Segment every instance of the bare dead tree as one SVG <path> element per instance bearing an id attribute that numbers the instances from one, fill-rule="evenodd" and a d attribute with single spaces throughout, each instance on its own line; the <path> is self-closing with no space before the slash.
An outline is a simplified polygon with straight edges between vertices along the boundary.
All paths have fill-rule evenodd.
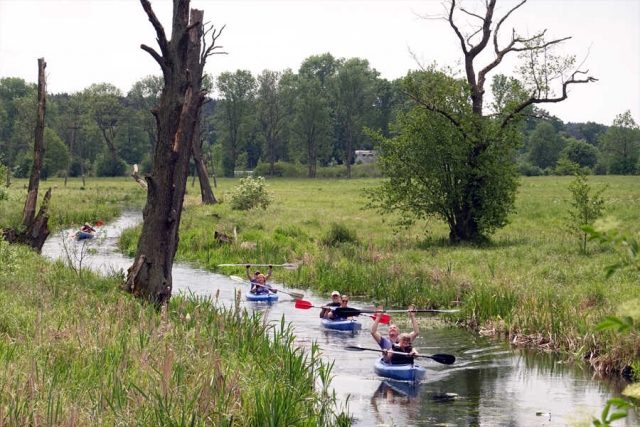
<path id="1" fill-rule="evenodd" d="M 192 145 L 192 153 L 200 185 L 202 204 L 214 204 L 218 203 L 215 197 L 209 180 L 209 176 L 204 158 L 202 154 L 203 134 L 204 132 L 201 117 L 201 112 L 199 109 L 197 120 L 197 131 L 194 135 L 194 139 Z M 213 26 L 209 26 L 204 32 L 203 39 L 210 35 L 213 42 L 208 46 L 203 40 L 203 48 L 199 59 L 196 57 L 190 59 L 194 63 L 201 64 L 203 67 L 207 57 L 214 54 L 226 54 L 226 52 L 216 51 L 221 46 L 216 46 L 216 42 L 225 27 L 224 25 L 218 32 Z M 199 87 L 202 89 L 202 80 Z"/>
<path id="2" fill-rule="evenodd" d="M 486 76 L 497 68 L 508 54 L 519 53 L 529 58 L 522 70 L 528 73 L 529 88 L 529 97 L 521 102 L 512 112 L 503 119 L 503 128 L 519 112 L 528 106 L 533 104 L 561 102 L 567 98 L 567 87 L 572 84 L 588 83 L 598 81 L 593 77 L 588 76 L 582 79 L 576 78 L 589 72 L 570 68 L 574 65 L 574 58 L 557 59 L 553 65 L 558 67 L 552 68 L 548 57 L 542 65 L 538 65 L 536 60 L 539 55 L 547 56 L 549 48 L 572 38 L 567 37 L 546 41 L 546 30 L 540 31 L 530 37 L 522 37 L 513 29 L 508 43 L 502 48 L 499 44 L 500 30 L 512 13 L 525 4 L 528 0 L 523 0 L 509 10 L 493 26 L 493 18 L 497 0 L 487 0 L 485 16 L 472 13 L 463 8 L 457 8 L 456 0 L 451 0 L 449 10 L 448 21 L 458 38 L 464 55 L 465 73 L 472 92 L 471 96 L 474 113 L 482 117 L 483 112 Z M 463 34 L 456 23 L 454 16 L 456 10 L 480 21 L 476 29 L 469 34 Z M 475 60 L 492 41 L 494 59 L 476 73 Z M 561 78 L 561 96 L 553 96 L 550 83 Z"/>
<path id="3" fill-rule="evenodd" d="M 203 21 L 204 11 L 189 8 L 190 0 L 173 0 L 173 10 L 171 40 L 167 39 L 164 28 L 157 18 L 148 0 L 140 0 L 142 6 L 156 32 L 160 53 L 145 44 L 140 46 L 154 58 L 162 70 L 164 83 L 159 106 L 152 111 L 156 119 L 158 137 L 154 153 L 153 170 L 144 177 L 148 186 L 146 205 L 143 210 L 143 227 L 133 265 L 129 269 L 124 289 L 143 299 L 156 304 L 163 304 L 170 299 L 172 291 L 172 267 L 179 240 L 179 226 L 189 170 L 189 159 L 192 153 L 192 143 L 197 132 L 197 121 L 200 109 L 206 93 L 202 89 L 203 69 L 207 58 L 213 53 L 217 36 L 215 30 L 212 45 L 203 44 L 204 28 Z"/>
<path id="4" fill-rule="evenodd" d="M 500 17 L 496 16 L 496 0 L 483 0 L 478 2 L 480 11 L 464 8 L 461 1 L 450 0 L 445 3 L 445 13 L 437 18 L 445 20 L 456 35 L 461 50 L 466 86 L 456 92 L 451 88 L 450 98 L 443 97 L 442 92 L 430 90 L 428 84 L 415 79 L 405 93 L 423 108 L 443 118 L 452 125 L 463 142 L 470 147 L 464 163 L 470 172 L 458 180 L 465 183 L 463 188 L 455 188 L 456 193 L 463 195 L 448 220 L 450 227 L 450 240 L 455 241 L 472 241 L 483 237 L 483 230 L 504 226 L 508 212 L 512 209 L 517 186 L 515 172 L 515 167 L 504 171 L 502 176 L 495 176 L 495 171 L 488 171 L 489 164 L 486 160 L 500 151 L 506 160 L 512 155 L 505 150 L 513 149 L 511 133 L 514 126 L 522 117 L 523 110 L 534 104 L 557 103 L 567 99 L 569 85 L 596 82 L 596 78 L 588 75 L 588 71 L 576 66 L 575 57 L 555 55 L 553 50 L 571 37 L 546 40 L 546 30 L 539 31 L 530 36 L 521 36 L 514 28 L 506 37 L 500 38 L 510 16 L 528 1 L 523 0 L 511 7 Z M 519 79 L 510 92 L 509 103 L 501 106 L 490 116 L 484 114 L 487 77 L 502 64 L 506 57 L 518 55 L 521 62 Z M 438 73 L 433 70 L 425 70 L 430 79 L 434 79 Z M 453 88 L 457 79 L 451 77 L 448 84 Z M 454 105 L 453 98 L 460 104 Z M 484 60 L 484 65 L 477 64 Z"/>
<path id="5" fill-rule="evenodd" d="M 201 117 L 199 113 L 197 120 L 197 131 L 194 137 L 192 149 L 192 153 L 200 185 L 201 199 L 203 204 L 216 204 L 217 202 L 212 189 L 209 179 L 209 177 L 205 161 L 202 154 L 202 149 L 201 149 L 203 141 L 202 136 Z"/>
<path id="6" fill-rule="evenodd" d="M 23 231 L 18 232 L 12 229 L 4 229 L 2 233 L 4 238 L 12 243 L 27 244 L 39 253 L 50 232 L 48 228 L 48 208 L 51 195 L 51 188 L 46 192 L 38 214 L 35 214 L 39 190 L 39 184 L 44 155 L 44 134 L 46 106 L 46 78 L 45 73 L 46 63 L 44 58 L 38 58 L 38 103 L 34 142 L 34 158 L 31 170 L 27 196 L 23 212 L 22 223 Z"/>

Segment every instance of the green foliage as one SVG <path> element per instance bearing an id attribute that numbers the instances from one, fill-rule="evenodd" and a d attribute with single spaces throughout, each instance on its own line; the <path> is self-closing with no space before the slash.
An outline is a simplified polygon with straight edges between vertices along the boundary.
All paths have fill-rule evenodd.
<path id="1" fill-rule="evenodd" d="M 581 171 L 579 164 L 572 161 L 566 158 L 561 158 L 556 162 L 555 171 L 555 175 L 573 175 L 579 171 Z M 585 174 L 587 172 L 583 171 Z"/>
<path id="2" fill-rule="evenodd" d="M 577 164 L 581 167 L 587 167 L 593 169 L 597 164 L 600 152 L 598 148 L 586 142 L 571 138 L 568 141 L 566 146 L 560 154 L 560 160 L 565 159 Z"/>
<path id="3" fill-rule="evenodd" d="M 627 402 L 621 398 L 614 398 L 608 400 L 605 407 L 602 412 L 600 419 L 593 419 L 593 425 L 599 427 L 610 427 L 612 422 L 619 419 L 625 418 L 627 415 L 626 411 L 633 407 Z M 612 407 L 621 410 L 616 412 L 611 412 Z"/>
<path id="4" fill-rule="evenodd" d="M 249 70 L 238 70 L 234 73 L 226 72 L 221 73 L 216 80 L 216 87 L 220 95 L 214 118 L 217 140 L 221 142 L 225 148 L 223 161 L 224 176 L 233 177 L 233 172 L 238 163 L 238 156 L 243 152 L 247 153 L 241 149 L 255 125 L 254 104 L 255 97 L 256 81 Z M 243 170 L 247 162 L 242 166 Z"/>
<path id="5" fill-rule="evenodd" d="M 453 78 L 443 72 L 430 69 L 424 72 L 410 74 L 403 82 L 405 89 L 420 101 L 408 113 L 399 115 L 396 124 L 397 136 L 388 139 L 378 132 L 368 131 L 368 135 L 379 145 L 382 154 L 377 161 L 388 180 L 379 188 L 369 191 L 370 202 L 368 206 L 382 214 L 401 213 L 402 218 L 395 223 L 404 227 L 416 221 L 434 217 L 447 221 L 452 241 L 481 241 L 508 223 L 508 216 L 513 210 L 518 181 L 514 155 L 521 142 L 514 126 L 501 126 L 492 120 L 474 115 L 469 100 L 469 87 L 465 81 Z M 455 120 L 423 106 L 428 104 L 436 109 L 447 111 Z"/>
<path id="6" fill-rule="evenodd" d="M 631 267 L 640 273 L 640 259 L 638 255 L 638 244 L 636 240 L 626 236 L 619 236 L 615 231 L 610 233 L 597 231 L 591 226 L 586 226 L 582 228 L 589 236 L 589 240 L 597 240 L 604 244 L 624 245 L 628 248 L 626 255 L 618 262 L 605 268 L 607 278 L 611 277 L 615 271 Z M 606 316 L 604 321 L 600 322 L 593 330 L 599 331 L 612 330 L 619 334 L 640 332 L 640 313 L 638 309 L 638 300 L 632 300 L 623 305 L 622 311 L 626 311 L 631 315 L 613 316 Z M 608 400 L 600 419 L 594 419 L 594 426 L 609 426 L 612 421 L 626 417 L 628 408 L 638 407 L 638 401 L 640 397 L 640 388 L 635 384 L 626 388 L 622 393 L 630 398 L 628 402 L 622 398 L 615 398 Z M 610 406 L 614 406 L 625 411 L 616 412 L 609 415 Z M 640 362 L 633 363 L 634 375 L 637 380 L 638 374 L 637 368 Z"/>
<path id="7" fill-rule="evenodd" d="M 608 188 L 604 186 L 592 193 L 591 187 L 588 183 L 588 178 L 581 171 L 575 172 L 575 178 L 569 185 L 569 189 L 572 195 L 572 199 L 571 204 L 572 208 L 568 212 L 568 220 L 567 225 L 570 231 L 580 236 L 582 251 L 586 253 L 586 247 L 588 239 L 588 235 L 583 229 L 583 227 L 593 225 L 596 220 L 602 216 L 605 202 L 601 195 Z"/>
<path id="8" fill-rule="evenodd" d="M 322 244 L 326 246 L 335 246 L 342 243 L 357 243 L 358 239 L 357 232 L 348 228 L 348 227 L 341 223 L 333 222 L 331 225 L 330 229 L 321 240 Z"/>
<path id="9" fill-rule="evenodd" d="M 272 196 L 267 192 L 267 185 L 264 177 L 258 177 L 255 181 L 252 177 L 240 178 L 239 185 L 233 190 L 225 193 L 225 198 L 234 210 L 248 210 L 258 208 L 266 210 L 272 200 Z"/>
<path id="10" fill-rule="evenodd" d="M 638 164 L 640 157 L 640 128 L 631 115 L 630 111 L 628 111 L 616 116 L 611 127 L 602 136 L 600 142 L 602 151 L 607 155 L 609 162 L 609 173 L 626 175 L 638 173 Z"/>
<path id="11" fill-rule="evenodd" d="M 102 277 L 89 271 L 81 280 L 61 262 L 49 262 L 26 248 L 0 241 L 0 331 L 0 361 L 5 368 L 0 386 L 0 425 L 95 425 L 98 418 L 101 425 L 226 426 L 260 426 L 325 427 L 351 424 L 346 413 L 338 408 L 336 394 L 330 390 L 331 365 L 324 362 L 318 346 L 313 344 L 305 351 L 296 345 L 292 327 L 284 321 L 268 323 L 260 312 L 250 313 L 238 306 L 226 308 L 216 298 L 176 295 L 162 311 L 142 304 L 118 291 L 119 275 Z M 28 387 L 24 387 L 24 378 L 30 378 Z M 4 268 L 4 262 L 11 262 L 11 268 Z"/>
<path id="12" fill-rule="evenodd" d="M 67 166 L 69 158 L 68 149 L 64 143 L 53 130 L 47 127 L 44 134 L 44 146 L 45 150 L 44 154 L 43 165 L 41 172 L 41 177 L 45 179 L 56 174 L 58 171 L 65 170 Z"/>
<path id="13" fill-rule="evenodd" d="M 537 166 L 533 165 L 527 161 L 519 161 L 517 167 L 517 172 L 522 175 L 527 176 L 539 176 L 544 175 L 544 170 Z"/>
<path id="14" fill-rule="evenodd" d="M 102 156 L 97 159 L 95 167 L 96 167 L 96 175 L 99 177 L 116 177 L 125 175 L 127 166 L 125 162 L 121 159 L 114 159 L 110 156 Z"/>
<path id="15" fill-rule="evenodd" d="M 286 162 L 275 162 L 274 165 L 274 171 L 273 176 L 278 177 L 305 177 L 307 172 L 306 168 L 299 164 L 294 164 Z M 253 177 L 265 176 L 269 175 L 270 169 L 270 163 L 258 162 L 257 166 L 253 170 Z"/>
<path id="16" fill-rule="evenodd" d="M 620 318 L 613 316 L 607 316 L 604 321 L 598 324 L 595 328 L 596 331 L 613 330 L 618 333 L 623 333 L 629 331 L 635 331 L 640 332 L 640 324 L 635 324 L 634 319 L 629 316 L 625 316 Z"/>
<path id="17" fill-rule="evenodd" d="M 543 169 L 549 167 L 554 167 L 559 158 L 562 151 L 565 147 L 565 142 L 561 136 L 557 133 L 552 124 L 547 121 L 540 121 L 529 137 L 527 142 L 528 156 L 530 163 Z"/>
<path id="18" fill-rule="evenodd" d="M 7 171 L 8 169 L 5 165 L 0 162 L 0 182 L 4 183 L 4 185 L 0 185 L 0 186 L 4 186 L 8 183 L 6 181 L 7 175 Z M 0 158 L 1 160 L 1 156 Z"/>
<path id="19" fill-rule="evenodd" d="M 617 248 L 622 246 L 623 250 L 619 256 L 618 261 L 605 267 L 606 278 L 610 278 L 616 271 L 621 270 L 640 272 L 640 246 L 638 242 L 634 237 L 627 235 L 621 235 L 616 231 L 597 231 L 592 225 L 582 226 L 582 230 L 588 235 L 588 240 L 596 240 L 603 244 L 610 244 Z"/>

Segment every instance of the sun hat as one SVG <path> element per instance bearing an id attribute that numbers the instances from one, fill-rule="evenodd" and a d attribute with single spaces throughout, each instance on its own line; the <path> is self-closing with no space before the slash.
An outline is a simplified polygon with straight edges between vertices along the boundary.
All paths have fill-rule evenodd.
<path id="1" fill-rule="evenodd" d="M 331 295 L 332 296 L 340 296 L 340 293 L 337 291 L 333 291 Z"/>
<path id="2" fill-rule="evenodd" d="M 257 275 L 262 273 L 258 270 L 257 269 L 254 273 L 254 275 Z"/>

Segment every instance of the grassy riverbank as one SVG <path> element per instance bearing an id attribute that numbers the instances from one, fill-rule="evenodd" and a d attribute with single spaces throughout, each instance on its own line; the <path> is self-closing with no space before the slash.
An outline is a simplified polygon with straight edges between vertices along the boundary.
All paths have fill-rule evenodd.
<path id="1" fill-rule="evenodd" d="M 328 388 L 332 369 L 320 359 L 319 350 L 314 346 L 307 352 L 293 345 L 293 335 L 287 323 L 265 324 L 261 316 L 234 307 L 224 308 L 214 299 L 174 297 L 160 313 L 118 290 L 120 276 L 100 277 L 84 269 L 80 276 L 62 262 L 50 263 L 26 248 L 0 242 L 0 425 L 206 426 L 321 426 L 350 425 L 351 421 Z M 92 190 L 82 190 L 73 184 L 67 189 L 54 190 L 51 223 L 58 226 L 72 218 L 76 224 L 89 220 L 108 220 L 117 216 L 122 203 L 131 202 L 137 187 L 123 182 L 91 182 Z M 11 189 L 9 199 L 0 201 L 1 226 L 15 225 L 13 211 L 24 203 L 19 190 Z"/>
<path id="2" fill-rule="evenodd" d="M 450 321 L 477 328 L 486 334 L 502 334 L 514 344 L 561 352 L 574 359 L 588 358 L 597 369 L 607 372 L 632 364 L 637 357 L 640 340 L 631 334 L 621 337 L 611 332 L 594 333 L 593 329 L 606 315 L 625 314 L 623 303 L 640 298 L 636 274 L 620 273 L 607 280 L 602 268 L 617 261 L 620 255 L 615 248 L 589 242 L 587 254 L 581 251 L 579 237 L 569 232 L 566 226 L 571 197 L 568 186 L 573 177 L 524 178 L 517 200 L 517 214 L 511 218 L 512 223 L 494 236 L 490 244 L 480 247 L 471 245 L 451 246 L 447 239 L 448 231 L 442 223 L 433 220 L 396 233 L 375 212 L 361 209 L 366 202 L 361 190 L 377 185 L 379 180 L 268 180 L 269 190 L 275 197 L 268 211 L 233 212 L 228 205 L 201 206 L 197 189 L 190 192 L 183 217 L 178 257 L 224 274 L 242 274 L 242 269 L 217 268 L 219 263 L 300 263 L 301 267 L 293 272 L 278 270 L 273 280 L 326 292 L 336 288 L 348 294 L 365 296 L 387 306 L 403 307 L 411 303 L 423 308 L 461 308 L 461 313 L 447 317 Z M 595 189 L 607 183 L 605 217 L 622 233 L 636 233 L 640 228 L 640 177 L 590 177 L 590 185 Z M 214 231 L 237 237 L 237 244 L 219 244 L 214 238 Z M 137 240 L 137 230 L 125 234 L 123 244 L 131 253 Z M 218 180 L 217 197 L 237 184 L 237 180 Z"/>

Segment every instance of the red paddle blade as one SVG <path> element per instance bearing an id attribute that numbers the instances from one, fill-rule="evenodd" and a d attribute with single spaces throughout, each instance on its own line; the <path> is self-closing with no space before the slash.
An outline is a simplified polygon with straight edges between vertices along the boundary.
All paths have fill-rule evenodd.
<path id="1" fill-rule="evenodd" d="M 381 318 L 380 319 L 380 323 L 385 324 L 389 324 L 390 322 L 390 316 L 386 314 L 382 314 Z M 371 316 L 373 319 L 374 320 L 377 318 L 378 314 L 375 314 Z"/>
<path id="2" fill-rule="evenodd" d="M 102 226 L 103 224 L 103 222 L 101 221 L 99 221 L 94 225 L 98 226 Z"/>
<path id="3" fill-rule="evenodd" d="M 295 304 L 295 308 L 304 309 L 309 309 L 313 307 L 312 303 L 302 300 L 296 300 Z"/>

